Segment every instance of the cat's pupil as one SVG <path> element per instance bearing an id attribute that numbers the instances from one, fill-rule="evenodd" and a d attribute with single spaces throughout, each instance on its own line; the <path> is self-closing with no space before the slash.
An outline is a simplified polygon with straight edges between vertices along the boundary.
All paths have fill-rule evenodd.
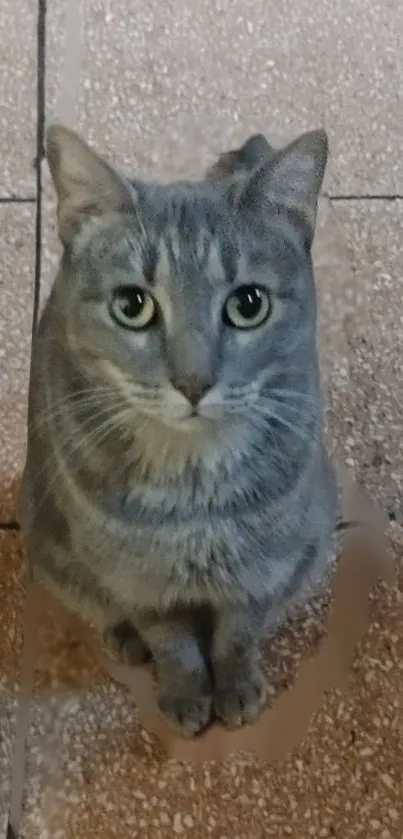
<path id="1" fill-rule="evenodd" d="M 140 314 L 144 306 L 145 296 L 143 292 L 139 290 L 128 290 L 120 293 L 120 304 L 121 310 L 124 316 L 129 319 L 134 319 Z"/>
<path id="2" fill-rule="evenodd" d="M 262 294 L 260 290 L 256 288 L 241 289 L 237 294 L 237 308 L 240 315 L 246 319 L 252 319 L 259 314 L 262 304 Z"/>

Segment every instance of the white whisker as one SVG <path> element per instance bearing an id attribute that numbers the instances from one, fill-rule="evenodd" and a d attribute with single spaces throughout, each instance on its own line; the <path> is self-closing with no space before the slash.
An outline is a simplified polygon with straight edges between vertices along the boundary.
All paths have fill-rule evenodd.
<path id="1" fill-rule="evenodd" d="M 306 442 L 312 439 L 312 435 L 305 432 L 294 423 L 288 420 L 270 407 L 266 407 L 264 411 L 257 412 L 254 416 L 254 422 L 261 420 L 263 422 L 270 424 L 270 420 L 273 420 L 289 430 L 303 441 Z"/>
<path id="2" fill-rule="evenodd" d="M 86 432 L 81 438 L 76 431 L 64 439 L 58 441 L 57 448 L 59 452 L 65 460 L 67 467 L 71 463 L 72 459 L 82 452 L 84 453 L 87 447 L 95 444 L 100 445 L 111 434 L 118 429 L 122 420 L 127 419 L 130 412 L 126 405 L 120 411 L 112 417 L 103 421 L 99 426 L 89 433 Z M 56 471 L 54 477 L 48 485 L 36 508 L 36 515 L 46 499 L 61 477 L 63 472 L 63 465 L 58 463 L 58 459 L 52 452 L 43 465 L 37 478 L 46 471 L 46 469 L 50 464 Z M 92 415 L 91 420 L 98 419 L 98 415 Z"/>
<path id="3" fill-rule="evenodd" d="M 279 397 L 284 400 L 283 404 L 287 404 L 289 399 L 305 405 L 310 405 L 313 407 L 318 408 L 318 404 L 320 404 L 318 398 L 314 398 L 308 394 L 298 391 L 284 389 L 273 389 L 268 392 L 268 398 Z"/>
<path id="4" fill-rule="evenodd" d="M 58 400 L 49 407 L 38 413 L 30 422 L 29 427 L 36 430 L 61 415 L 69 407 L 83 407 L 96 406 L 101 403 L 101 397 L 107 398 L 116 397 L 116 390 L 108 389 L 87 389 L 70 394 Z"/>

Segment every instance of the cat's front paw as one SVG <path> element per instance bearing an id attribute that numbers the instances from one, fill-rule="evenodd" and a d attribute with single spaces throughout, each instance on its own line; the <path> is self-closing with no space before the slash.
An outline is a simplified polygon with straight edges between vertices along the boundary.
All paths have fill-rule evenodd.
<path id="1" fill-rule="evenodd" d="M 201 733 L 208 725 L 211 719 L 212 711 L 212 697 L 210 692 L 196 692 L 194 689 L 179 693 L 175 691 L 163 689 L 159 691 L 158 700 L 159 709 L 175 732 L 186 738 L 191 738 Z"/>
<path id="2" fill-rule="evenodd" d="M 234 729 L 246 724 L 250 724 L 257 720 L 267 703 L 267 686 L 265 678 L 259 665 L 255 664 L 235 670 L 231 679 L 226 678 L 222 683 L 218 681 L 215 692 L 214 701 L 215 712 L 221 721 L 230 729 Z"/>

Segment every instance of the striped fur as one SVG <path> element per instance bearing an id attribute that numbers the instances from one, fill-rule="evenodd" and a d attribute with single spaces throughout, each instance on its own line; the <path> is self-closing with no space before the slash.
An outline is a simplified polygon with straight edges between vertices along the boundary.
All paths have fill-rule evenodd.
<path id="1" fill-rule="evenodd" d="M 59 201 L 58 218 L 65 253 L 34 344 L 30 392 L 28 452 L 22 492 L 22 522 L 35 575 L 98 630 L 130 662 L 151 652 L 158 670 L 160 706 L 173 725 L 186 735 L 196 734 L 216 712 L 230 726 L 254 719 L 265 701 L 265 685 L 257 660 L 257 644 L 266 626 L 284 615 L 290 603 L 323 567 L 331 545 L 337 512 L 335 476 L 323 445 L 321 396 L 316 344 L 316 303 L 310 253 L 318 194 L 326 160 L 326 141 L 321 131 L 307 135 L 278 154 L 260 136 L 220 160 L 204 181 L 160 186 L 124 179 L 71 132 L 55 126 L 49 134 L 48 157 Z M 245 332 L 229 329 L 221 319 L 224 302 L 231 290 L 247 282 L 269 290 L 273 314 L 263 327 Z M 115 287 L 132 283 L 149 291 L 156 301 L 160 319 L 153 329 L 137 334 L 116 325 L 108 311 Z M 208 382 L 196 417 L 189 417 L 189 403 L 175 382 Z"/>

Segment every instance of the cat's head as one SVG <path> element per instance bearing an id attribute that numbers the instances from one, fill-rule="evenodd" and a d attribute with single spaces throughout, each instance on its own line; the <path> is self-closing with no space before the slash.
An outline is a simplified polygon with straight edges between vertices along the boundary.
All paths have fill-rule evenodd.
<path id="1" fill-rule="evenodd" d="M 261 134 L 251 138 L 241 149 L 224 154 L 201 182 L 184 182 L 160 185 L 128 180 L 92 151 L 75 133 L 55 125 L 48 132 L 48 159 L 58 199 L 58 225 L 65 252 L 54 295 L 73 362 L 100 388 L 116 394 L 116 404 L 163 426 L 168 434 L 173 431 L 197 432 L 257 415 L 267 407 L 267 399 L 281 405 L 281 394 L 306 393 L 308 377 L 316 376 L 316 306 L 310 252 L 314 231 L 317 201 L 327 160 L 327 140 L 324 131 L 309 132 L 279 152 L 271 148 Z"/>

